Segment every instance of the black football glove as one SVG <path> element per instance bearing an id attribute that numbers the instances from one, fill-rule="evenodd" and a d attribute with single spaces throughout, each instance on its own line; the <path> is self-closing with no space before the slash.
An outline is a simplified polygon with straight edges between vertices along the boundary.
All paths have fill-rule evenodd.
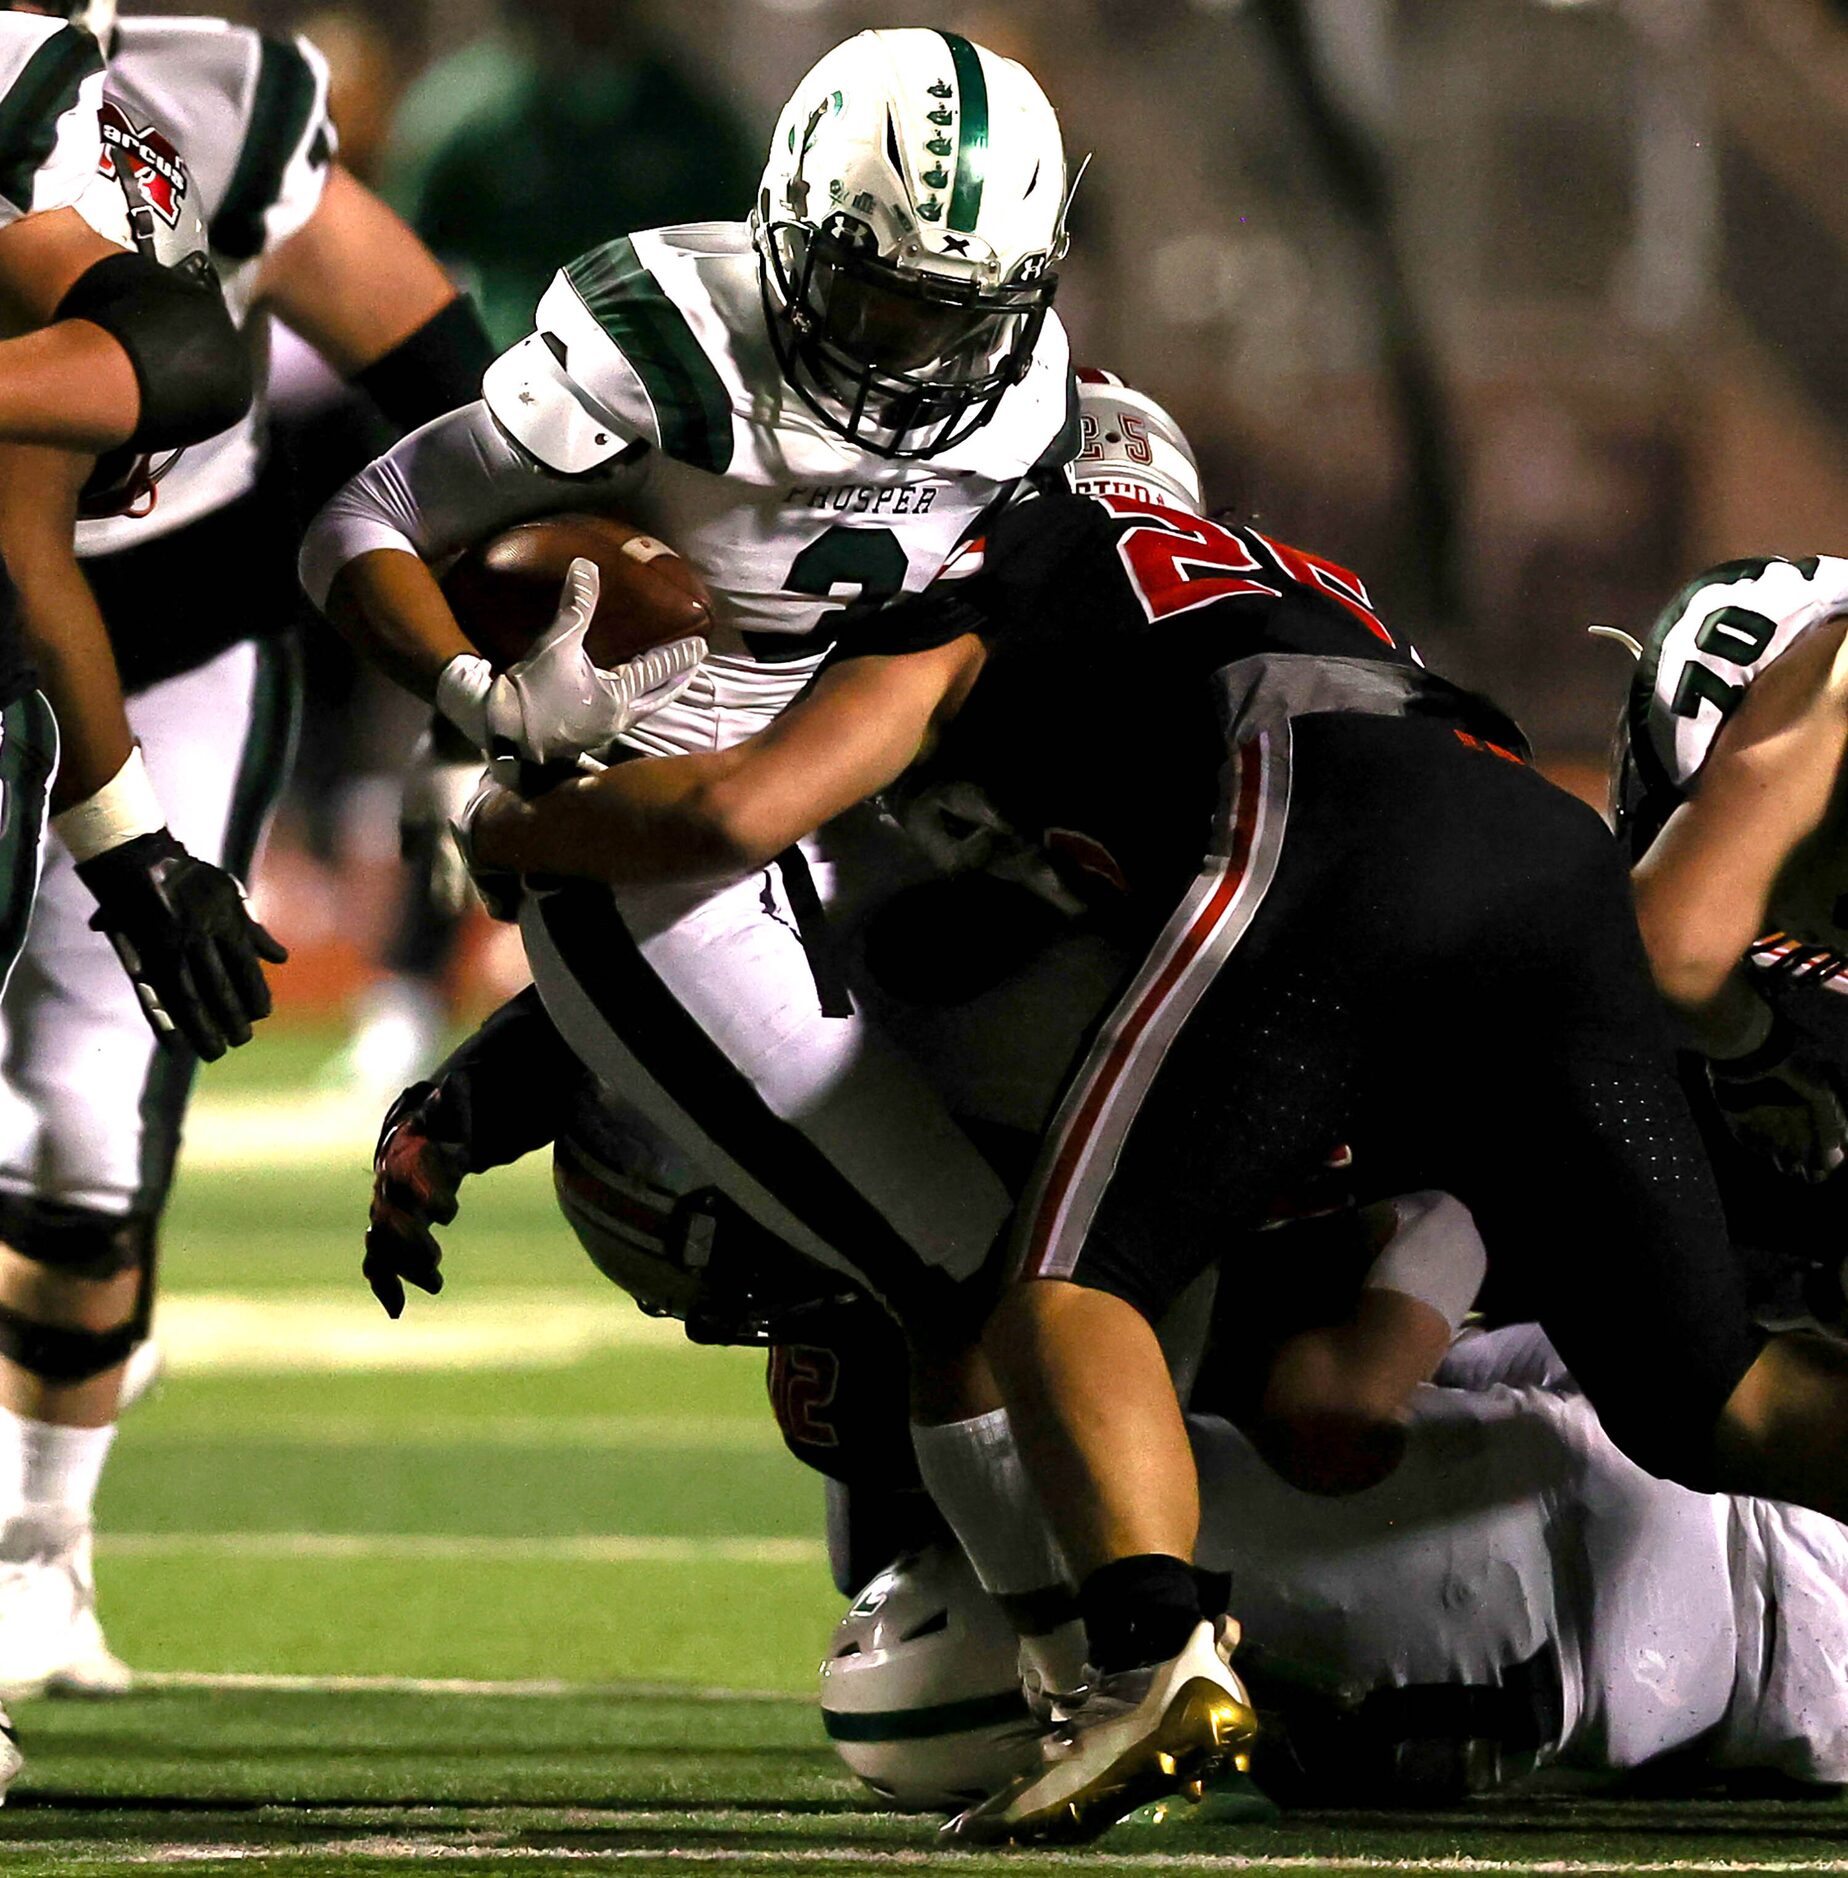
<path id="1" fill-rule="evenodd" d="M 288 953 L 249 913 L 241 886 L 229 872 L 194 857 L 164 829 L 138 836 L 78 866 L 76 871 L 99 903 L 89 925 L 109 938 L 138 993 L 144 1012 L 163 1047 L 188 1046 L 209 1062 L 250 1041 L 253 1023 L 271 1012 L 271 998 L 262 967 L 287 961 Z"/>
<path id="2" fill-rule="evenodd" d="M 394 1320 L 403 1313 L 406 1281 L 433 1295 L 442 1291 L 441 1250 L 430 1227 L 449 1224 L 457 1217 L 459 1184 L 469 1168 L 470 1105 L 465 1077 L 415 1083 L 401 1093 L 385 1117 L 374 1156 L 374 1181 L 362 1273 L 376 1298 Z"/>

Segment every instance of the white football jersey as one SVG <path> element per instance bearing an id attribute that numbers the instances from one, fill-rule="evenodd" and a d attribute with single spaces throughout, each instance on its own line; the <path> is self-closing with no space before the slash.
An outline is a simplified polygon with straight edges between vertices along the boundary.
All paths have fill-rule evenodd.
<path id="1" fill-rule="evenodd" d="M 1848 1773 L 1848 1530 L 1813 1513 L 1733 1496 L 1698 1494 L 1643 1473 L 1614 1446 L 1582 1396 L 1498 1385 L 1420 1390 L 1406 1460 L 1380 1487 L 1334 1500 L 1287 1488 L 1241 1436 L 1222 1422 L 1193 1418 L 1202 1481 L 1202 1561 L 1234 1569 L 1238 1615 L 1250 1635 L 1280 1655 L 1368 1687 L 1503 1684 L 1518 1667 L 1550 1658 L 1558 1664 L 1558 1711 L 1541 1759 L 1595 1769 L 1635 1767 L 1696 1742 L 1713 1765 L 1775 1769 L 1800 1778 L 1840 1782 Z"/>
<path id="2" fill-rule="evenodd" d="M 27 215 L 75 206 L 96 173 L 102 156 L 98 115 L 103 97 L 103 62 L 94 37 L 62 20 L 9 12 L 0 13 L 0 228 Z"/>
<path id="3" fill-rule="evenodd" d="M 128 17 L 116 26 L 104 89 L 135 131 L 148 129 L 168 140 L 183 160 L 180 184 L 195 191 L 231 316 L 242 327 L 249 322 L 257 272 L 263 258 L 307 223 L 318 206 L 337 143 L 327 112 L 328 72 L 320 53 L 305 40 L 272 38 L 216 18 Z M 258 397 L 238 425 L 186 450 L 161 481 L 153 510 L 143 518 L 117 517 L 79 523 L 76 550 L 83 557 L 114 553 L 173 532 L 225 506 L 251 490 L 261 465 L 267 425 L 260 370 Z"/>
<path id="4" fill-rule="evenodd" d="M 664 539 L 698 568 L 715 598 L 714 667 L 747 685 L 766 712 L 779 709 L 799 692 L 832 642 L 843 605 L 927 587 L 960 544 L 1031 469 L 1069 460 L 1079 441 L 1068 343 L 1056 317 L 1049 316 L 1026 378 L 1003 397 L 993 418 L 957 447 L 929 460 L 892 460 L 869 453 L 824 427 L 783 381 L 768 334 L 755 253 L 743 223 L 704 223 L 646 232 L 609 243 L 565 267 L 542 298 L 534 333 L 489 368 L 482 394 L 495 419 L 529 455 L 558 477 L 557 510 L 605 507 Z M 682 747 L 671 707 L 646 725 L 664 747 Z M 710 740 L 711 701 L 685 701 L 704 720 L 695 745 Z"/>
<path id="5" fill-rule="evenodd" d="M 1619 821 L 1634 855 L 1640 858 L 1675 808 L 1689 795 L 1722 727 L 1749 687 L 1809 630 L 1848 608 L 1848 559 L 1814 555 L 1797 560 L 1766 557 L 1727 562 L 1697 576 L 1664 608 L 1648 635 L 1630 693 L 1616 794 Z M 1839 878 L 1832 867 L 1812 881 L 1791 870 L 1778 882 L 1770 909 L 1772 930 L 1751 950 L 1751 965 L 1826 984 L 1833 991 L 1848 991 L 1848 976 L 1836 966 L 1848 943 Z"/>

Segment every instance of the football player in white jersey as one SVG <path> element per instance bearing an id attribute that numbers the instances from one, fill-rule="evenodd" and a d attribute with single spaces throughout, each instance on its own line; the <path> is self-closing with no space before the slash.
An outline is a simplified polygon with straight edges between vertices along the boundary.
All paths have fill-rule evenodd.
<path id="1" fill-rule="evenodd" d="M 127 1681 L 96 1625 L 91 1572 L 91 1504 L 110 1443 L 125 1361 L 148 1325 L 156 1238 L 195 1064 L 237 1033 L 158 1041 L 105 936 L 91 928 L 92 896 L 69 848 L 49 858 L 28 943 L 0 1005 L 0 1691 L 113 1691 Z M 260 356 L 269 314 L 284 318 L 406 428 L 472 398 L 493 352 L 473 312 L 412 233 L 336 162 L 324 63 L 311 45 L 207 18 L 130 18 L 104 30 L 109 59 L 104 123 L 111 163 L 126 168 L 161 221 L 197 214 L 246 348 Z M 296 696 L 294 545 L 277 491 L 260 480 L 266 429 L 262 404 L 174 461 L 118 460 L 91 476 L 91 493 L 108 488 L 74 532 L 88 587 L 21 585 L 27 610 L 84 610 L 121 670 L 136 753 L 175 837 L 197 863 L 243 875 L 285 778 Z"/>
<path id="2" fill-rule="evenodd" d="M 716 601 L 710 655 L 681 692 L 621 738 L 630 751 L 722 750 L 770 721 L 807 685 L 834 639 L 847 602 L 921 590 L 1037 466 L 1061 464 L 1077 447 L 1068 345 L 1050 303 L 1065 238 L 1066 169 L 1056 116 L 1028 72 L 951 32 L 864 32 L 824 56 L 781 114 L 752 220 L 656 230 L 620 239 L 564 268 L 540 305 L 537 331 L 492 367 L 480 403 L 409 438 L 332 501 L 303 546 L 304 583 L 333 620 L 484 750 L 550 762 L 605 749 L 631 720 L 566 634 L 532 672 L 493 676 L 456 627 L 429 565 L 519 519 L 569 510 L 607 510 L 662 535 L 698 567 Z M 1004 1184 L 843 995 L 818 925 L 833 834 L 789 847 L 769 866 L 716 871 L 695 885 L 625 892 L 592 887 L 534 896 L 523 919 L 529 959 L 560 1028 L 604 1080 L 794 1246 L 831 1262 L 845 1248 L 869 1284 L 916 1325 L 946 1328 L 1008 1209 Z"/>
<path id="3" fill-rule="evenodd" d="M 1658 984 L 1679 1017 L 1691 1057 L 1690 1089 L 1715 1163 L 1735 1239 L 1754 1270 L 1761 1309 L 1775 1316 L 1808 1310 L 1838 1331 L 1848 1325 L 1841 1232 L 1848 1223 L 1848 1180 L 1840 1172 L 1848 1139 L 1848 804 L 1841 785 L 1848 738 L 1848 560 L 1824 556 L 1735 560 L 1697 574 L 1663 609 L 1645 638 L 1623 723 L 1613 801 L 1619 832 L 1631 850 L 1639 920 Z"/>
<path id="4" fill-rule="evenodd" d="M 1599 1773 L 1675 1767 L 1692 1783 L 1735 1772 L 1831 1786 L 1848 1778 L 1848 1528 L 1802 1509 L 1740 1496 L 1698 1494 L 1640 1471 L 1611 1441 L 1536 1326 L 1519 1325 L 1459 1342 L 1433 1386 L 1416 1393 L 1402 1463 L 1386 1481 L 1344 1498 L 1301 1492 L 1283 1482 L 1239 1429 L 1215 1414 L 1188 1417 L 1201 1483 L 1200 1562 L 1236 1582 L 1244 1636 L 1236 1660 L 1266 1718 L 1253 1766 L 1265 1789 L 1287 1806 L 1444 1806 L 1547 1765 Z M 821 1668 L 821 1707 L 844 1760 L 877 1787 L 909 1803 L 951 1810 L 1017 1773 L 1027 1736 L 1006 1619 L 947 1544 L 899 1559 L 854 1601 Z M 867 1635 L 882 1607 L 896 1620 Z"/>

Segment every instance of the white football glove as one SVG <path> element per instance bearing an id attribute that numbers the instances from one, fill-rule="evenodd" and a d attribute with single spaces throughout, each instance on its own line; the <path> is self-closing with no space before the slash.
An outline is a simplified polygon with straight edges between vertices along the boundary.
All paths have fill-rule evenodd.
<path id="1" fill-rule="evenodd" d="M 491 918 L 504 924 L 517 922 L 523 898 L 523 884 L 519 875 L 509 870 L 484 866 L 476 858 L 473 834 L 476 817 L 486 803 L 507 793 L 490 772 L 476 771 L 476 785 L 458 812 L 449 819 L 447 832 L 457 865 Z"/>
<path id="2" fill-rule="evenodd" d="M 542 766 L 576 763 L 603 751 L 630 727 L 674 700 L 690 683 L 706 653 L 706 641 L 697 635 L 670 641 L 607 671 L 593 664 L 583 644 L 599 600 L 600 577 L 594 562 L 578 557 L 570 566 L 556 617 L 526 657 L 496 677 L 488 675 L 485 661 L 468 654 L 453 660 L 438 680 L 437 705 L 491 760 Z"/>
<path id="3" fill-rule="evenodd" d="M 1744 1144 L 1769 1158 L 1780 1171 L 1816 1183 L 1830 1176 L 1848 1157 L 1848 1116 L 1841 1093 L 1823 1067 L 1791 1056 L 1767 1063 L 1763 1048 L 1738 1061 L 1710 1060 L 1707 1067 L 1717 1103 L 1733 1135 Z"/>
<path id="4" fill-rule="evenodd" d="M 449 832 L 451 824 L 460 816 L 482 780 L 483 766 L 479 756 L 457 761 L 437 754 L 428 730 L 418 741 L 404 776 L 399 819 L 401 853 L 407 861 L 425 861 L 428 869 L 427 892 L 437 911 L 455 918 L 465 911 L 472 898 L 469 876 Z"/>

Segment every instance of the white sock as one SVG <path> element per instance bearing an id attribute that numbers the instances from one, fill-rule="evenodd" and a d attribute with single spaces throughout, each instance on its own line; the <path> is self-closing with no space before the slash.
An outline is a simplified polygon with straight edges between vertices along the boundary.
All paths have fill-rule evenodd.
<path id="1" fill-rule="evenodd" d="M 0 1408 L 0 1516 L 29 1509 L 36 1514 L 55 1512 L 83 1525 L 90 1522 L 99 1479 L 116 1432 L 113 1424 L 97 1428 L 68 1427 L 33 1420 Z"/>
<path id="2" fill-rule="evenodd" d="M 1070 1583 L 1063 1560 L 1026 1476 L 1005 1409 L 966 1420 L 934 1426 L 913 1425 L 914 1446 L 924 1484 L 960 1542 L 984 1588 L 998 1596 L 1024 1594 Z"/>

